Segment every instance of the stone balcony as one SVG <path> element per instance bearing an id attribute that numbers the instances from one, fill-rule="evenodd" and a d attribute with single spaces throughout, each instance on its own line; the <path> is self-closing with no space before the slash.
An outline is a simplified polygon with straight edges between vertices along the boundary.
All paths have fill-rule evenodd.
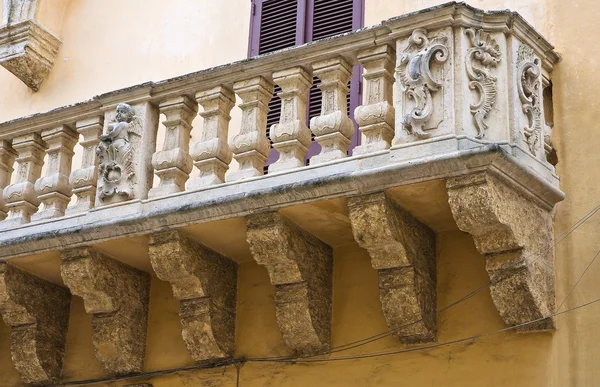
<path id="1" fill-rule="evenodd" d="M 367 250 L 379 275 L 380 299 L 388 327 L 405 344 L 436 341 L 436 279 L 435 232 L 456 227 L 472 236 L 487 265 L 493 302 L 508 327 L 536 321 L 518 328 L 523 331 L 553 330 L 554 292 L 552 210 L 563 197 L 555 172 L 548 104 L 551 94 L 550 74 L 558 58 L 551 45 L 517 14 L 506 11 L 486 13 L 458 2 L 382 21 L 378 26 L 155 83 L 147 83 L 101 95 L 80 103 L 0 124 L 0 230 L 0 312 L 11 329 L 13 361 L 25 382 L 39 385 L 60 379 L 71 293 L 82 297 L 91 319 L 96 356 L 112 374 L 142 372 L 150 274 L 170 283 L 180 306 L 182 333 L 191 357 L 198 362 L 212 362 L 234 356 L 237 265 L 252 259 L 265 266 L 274 287 L 278 326 L 288 346 L 297 354 L 326 352 L 330 345 L 332 268 L 332 248 L 353 242 Z M 351 157 L 346 157 L 354 125 L 346 113 L 347 82 L 357 64 L 364 66 L 363 101 L 353 115 L 364 138 Z M 281 157 L 263 172 L 271 146 L 266 135 L 266 114 L 275 84 L 281 88 L 282 110 L 280 120 L 270 131 L 272 144 Z M 306 126 L 306 96 L 315 75 L 323 93 L 323 112 Z M 323 148 L 306 167 L 303 160 L 312 136 Z M 191 123 L 199 111 L 202 118 L 200 141 L 190 144 Z M 240 127 L 229 128 L 233 108 L 242 110 Z M 82 154 L 81 164 L 71 165 L 77 142 Z M 160 121 L 166 130 L 157 145 Z"/>

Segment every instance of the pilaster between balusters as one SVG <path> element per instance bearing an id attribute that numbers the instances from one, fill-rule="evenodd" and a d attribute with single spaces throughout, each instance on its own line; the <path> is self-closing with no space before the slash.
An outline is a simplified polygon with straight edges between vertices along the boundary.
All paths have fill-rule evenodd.
<path id="1" fill-rule="evenodd" d="M 304 166 L 304 159 L 311 141 L 311 130 L 306 126 L 306 115 L 307 93 L 312 84 L 312 75 L 301 67 L 294 67 L 289 69 L 278 71 L 273 74 L 274 83 L 280 86 L 282 91 L 278 95 L 281 100 L 281 113 L 279 123 L 271 126 L 270 135 L 274 147 L 280 154 L 279 160 L 269 166 L 269 173 L 283 171 Z"/>
<path id="2" fill-rule="evenodd" d="M 352 75 L 352 66 L 340 57 L 313 63 L 313 72 L 321 81 L 318 87 L 322 92 L 322 106 L 320 116 L 310 118 L 310 128 L 316 140 L 322 147 L 321 153 L 311 158 L 311 165 L 319 164 L 325 162 L 346 157 L 351 138 L 354 132 L 354 126 L 351 120 L 347 115 L 346 99 L 349 89 L 347 85 Z"/>
<path id="3" fill-rule="evenodd" d="M 71 172 L 69 181 L 72 186 L 72 191 L 77 197 L 77 201 L 75 205 L 67 208 L 66 213 L 67 215 L 84 212 L 94 207 L 98 175 L 98 167 L 96 161 L 96 147 L 99 143 L 99 135 L 101 134 L 104 123 L 104 116 L 97 116 L 76 122 L 76 131 L 84 138 L 80 143 L 83 149 L 82 161 L 81 168 Z"/>
<path id="4" fill-rule="evenodd" d="M 10 183 L 11 175 L 13 171 L 13 166 L 15 158 L 19 155 L 17 153 L 12 147 L 10 141 L 6 140 L 0 140 L 0 220 L 4 219 L 8 216 L 8 211 L 6 207 L 6 203 L 2 196 L 3 189 Z"/>
<path id="5" fill-rule="evenodd" d="M 366 136 L 364 143 L 353 150 L 353 155 L 359 155 L 389 149 L 394 135 L 395 109 L 393 103 L 394 66 L 395 50 L 390 46 L 386 44 L 363 50 L 358 53 L 358 60 L 366 70 L 363 76 L 365 83 L 363 98 L 363 105 L 356 108 L 354 117 L 359 126 L 359 130 Z"/>
<path id="6" fill-rule="evenodd" d="M 149 198 L 158 197 L 178 192 L 185 191 L 185 184 L 193 167 L 193 161 L 189 153 L 189 140 L 192 127 L 192 122 L 198 110 L 198 103 L 186 95 L 168 99 L 160 103 L 159 110 L 167 119 L 162 123 L 166 128 L 163 150 L 153 153 L 152 162 L 155 173 L 160 179 L 159 185 L 151 189 L 148 194 Z"/>
<path id="7" fill-rule="evenodd" d="M 261 176 L 270 151 L 270 143 L 266 135 L 267 116 L 269 109 L 268 105 L 274 90 L 273 84 L 262 77 L 256 77 L 245 81 L 237 82 L 233 85 L 234 92 L 244 101 L 237 106 L 242 110 L 242 117 L 240 133 L 234 137 L 230 144 L 233 156 L 239 164 L 239 170 L 228 173 L 226 177 L 226 181 L 235 181 L 256 176 Z"/>
<path id="8" fill-rule="evenodd" d="M 12 228 L 30 222 L 32 214 L 38 210 L 38 206 L 40 202 L 34 188 L 35 181 L 40 177 L 44 159 L 45 150 L 47 146 L 45 142 L 41 137 L 39 133 L 32 133 L 14 138 L 12 146 L 19 156 L 15 159 L 18 165 L 16 182 L 6 187 L 3 191 L 3 198 L 7 204 L 6 206 L 9 211 L 8 216 L 4 221 L 0 223 L 0 229 Z"/>
<path id="9" fill-rule="evenodd" d="M 232 153 L 227 143 L 229 122 L 231 118 L 229 114 L 235 103 L 235 94 L 228 87 L 220 86 L 214 88 L 198 92 L 195 99 L 205 110 L 199 114 L 204 118 L 201 140 L 191 147 L 190 152 L 195 165 L 200 172 L 199 177 L 190 180 L 187 185 L 187 189 L 197 189 L 224 183 L 227 170 L 232 159 Z"/>
<path id="10" fill-rule="evenodd" d="M 70 127 L 66 125 L 61 125 L 57 127 L 42 131 L 42 139 L 47 143 L 48 147 L 46 151 L 48 158 L 48 165 L 45 177 L 38 178 L 35 183 L 35 190 L 43 206 L 42 210 L 32 216 L 32 221 L 46 219 L 63 216 L 72 195 L 72 190 L 69 181 L 69 177 L 71 169 L 73 150 L 78 138 L 78 133 Z"/>

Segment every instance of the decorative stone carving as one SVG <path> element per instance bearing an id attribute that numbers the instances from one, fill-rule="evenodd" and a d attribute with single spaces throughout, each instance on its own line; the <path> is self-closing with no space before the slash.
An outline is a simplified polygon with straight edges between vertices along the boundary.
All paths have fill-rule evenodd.
<path id="1" fill-rule="evenodd" d="M 395 109 L 393 103 L 394 66 L 395 50 L 388 45 L 381 45 L 358 52 L 358 60 L 364 67 L 366 71 L 363 76 L 365 83 L 363 99 L 363 104 L 355 109 L 354 117 L 359 126 L 359 130 L 366 136 L 365 143 L 353 149 L 353 155 L 360 155 L 390 148 L 390 144 L 394 134 Z"/>
<path id="2" fill-rule="evenodd" d="M 331 248 L 316 238 L 300 229 L 274 212 L 252 215 L 247 218 L 247 238 L 252 255 L 257 262 L 267 268 L 271 282 L 275 287 L 275 303 L 277 320 L 284 339 L 289 347 L 297 353 L 304 354 L 326 351 L 330 348 L 331 330 L 332 268 L 333 261 Z"/>
<path id="3" fill-rule="evenodd" d="M 496 101 L 497 95 L 497 77 L 491 72 L 491 68 L 497 66 L 500 61 L 501 52 L 498 43 L 492 38 L 490 34 L 484 31 L 471 28 L 466 28 L 465 33 L 469 38 L 472 46 L 467 51 L 466 58 L 466 70 L 469 80 L 469 88 L 476 91 L 479 96 L 478 100 L 475 104 L 470 104 L 470 111 L 473 116 L 477 132 L 476 138 L 483 138 L 488 127 L 485 119 L 492 109 Z"/>
<path id="4" fill-rule="evenodd" d="M 36 385 L 45 385 L 58 382 L 61 376 L 69 319 L 70 302 L 71 298 L 67 290 L 26 273 L 3 262 L 0 265 L 0 313 L 4 321 L 11 329 L 11 356 L 15 367 L 19 373 L 24 383 Z"/>
<path id="5" fill-rule="evenodd" d="M 189 154 L 189 148 L 190 132 L 192 128 L 192 122 L 197 112 L 198 108 L 197 103 L 187 96 L 182 96 L 166 100 L 159 105 L 160 113 L 164 114 L 167 120 L 162 122 L 166 128 L 164 143 L 162 151 L 154 153 L 152 160 L 152 164 L 155 170 L 155 174 L 160 178 L 160 182 L 158 186 L 151 189 L 148 194 L 149 197 L 158 197 L 178 192 L 184 191 L 186 182 L 193 167 L 192 160 Z"/>
<path id="6" fill-rule="evenodd" d="M 231 118 L 229 114 L 235 103 L 235 93 L 222 85 L 214 88 L 196 93 L 196 100 L 205 110 L 199 114 L 204 118 L 204 124 L 202 130 L 201 140 L 192 146 L 191 153 L 195 165 L 200 171 L 199 177 L 192 179 L 187 186 L 190 190 L 225 183 L 225 176 L 232 158 L 232 154 L 227 143 L 229 122 Z"/>
<path id="7" fill-rule="evenodd" d="M 540 103 L 541 75 L 540 63 L 538 58 L 533 58 L 533 51 L 527 46 L 521 45 L 517 56 L 518 76 L 517 90 L 522 106 L 522 111 L 526 115 L 528 123 L 523 129 L 523 137 L 530 151 L 534 156 L 538 154 L 538 149 L 542 140 L 542 120 Z"/>
<path id="8" fill-rule="evenodd" d="M 347 115 L 347 103 L 348 83 L 352 75 L 352 66 L 340 57 L 313 63 L 313 73 L 322 81 L 318 86 L 322 93 L 321 115 L 310 119 L 310 129 L 315 134 L 315 139 L 322 147 L 320 154 L 311 157 L 311 166 L 321 163 L 346 157 L 351 138 L 354 133 L 354 126 L 352 121 Z"/>
<path id="9" fill-rule="evenodd" d="M 36 92 L 43 81 L 49 74 L 53 66 L 53 62 L 61 43 L 60 39 L 42 26 L 34 21 L 38 0 L 3 0 L 2 24 L 0 28 L 0 64 L 17 77 Z"/>
<path id="10" fill-rule="evenodd" d="M 46 176 L 38 179 L 35 183 L 35 190 L 43 206 L 42 210 L 32 215 L 32 220 L 40 220 L 63 216 L 67 206 L 71 199 L 72 191 L 69 181 L 69 177 L 71 170 L 73 149 L 78 139 L 78 134 L 72 129 L 66 125 L 62 125 L 57 127 L 42 131 L 42 138 L 47 145 L 46 153 L 48 157 Z"/>
<path id="11" fill-rule="evenodd" d="M 89 248 L 77 248 L 62 252 L 61 276 L 73 294 L 83 298 L 86 312 L 93 314 L 92 323 L 92 337 L 96 356 L 109 372 L 116 374 L 128 374 L 142 371 L 145 354 L 149 288 L 150 284 L 148 275 L 105 256 Z"/>
<path id="12" fill-rule="evenodd" d="M 437 332 L 436 277 L 435 235 L 429 228 L 400 207 L 383 193 L 381 192 L 363 196 L 350 198 L 348 204 L 354 237 L 358 244 L 370 253 L 372 266 L 378 271 L 379 279 L 380 298 L 388 329 L 404 343 L 418 343 L 435 341 Z"/>
<path id="13" fill-rule="evenodd" d="M 75 205 L 67 208 L 66 214 L 72 214 L 86 211 L 94 207 L 98 175 L 98 167 L 96 161 L 96 154 L 95 150 L 100 141 L 99 137 L 101 134 L 104 121 L 104 116 L 97 116 L 77 122 L 76 127 L 77 132 L 84 137 L 80 144 L 83 148 L 82 161 L 81 168 L 70 173 L 69 182 L 72 187 L 72 191 L 77 197 L 77 201 Z"/>
<path id="14" fill-rule="evenodd" d="M 101 142 L 96 149 L 99 164 L 98 189 L 98 197 L 101 203 L 111 203 L 125 201 L 135 197 L 134 191 L 137 181 L 134 157 L 134 143 L 138 143 L 142 133 L 142 125 L 133 108 L 129 104 L 121 103 L 116 108 L 115 122 L 108 124 L 108 131 L 99 137 Z"/>
<path id="15" fill-rule="evenodd" d="M 13 147 L 18 154 L 16 161 L 18 165 L 16 182 L 6 187 L 3 191 L 3 198 L 7 204 L 6 206 L 9 211 L 8 218 L 3 221 L 0 225 L 3 228 L 9 228 L 30 222 L 31 215 L 36 212 L 40 203 L 34 188 L 34 184 L 40 176 L 44 158 L 44 151 L 46 148 L 46 144 L 38 133 L 31 133 L 31 134 L 18 137 L 13 140 Z"/>
<path id="16" fill-rule="evenodd" d="M 523 331 L 552 330 L 554 326 L 551 316 L 554 312 L 554 256 L 551 209 L 542 207 L 525 196 L 521 188 L 515 186 L 491 173 L 482 172 L 447 180 L 450 207 L 459 229 L 472 235 L 478 250 L 486 258 L 486 268 L 491 280 L 490 290 L 492 298 L 506 325 L 513 326 L 548 317 L 540 322 L 517 328 Z"/>
<path id="17" fill-rule="evenodd" d="M 16 151 L 12 147 L 9 141 L 5 140 L 0 140 L 0 220 L 5 219 L 8 214 L 8 211 L 6 207 L 6 203 L 2 196 L 3 190 L 10 182 L 14 161 L 17 156 Z"/>
<path id="18" fill-rule="evenodd" d="M 419 28 L 414 30 L 408 41 L 408 45 L 400 58 L 399 65 L 397 69 L 402 89 L 408 100 L 414 101 L 414 106 L 403 120 L 403 126 L 410 133 L 419 138 L 426 138 L 430 136 L 424 131 L 424 127 L 430 119 L 434 108 L 431 94 L 441 89 L 442 83 L 433 77 L 431 71 L 432 61 L 442 64 L 446 62 L 449 56 L 446 36 L 428 37 L 427 30 Z"/>
<path id="19" fill-rule="evenodd" d="M 248 80 L 234 83 L 233 89 L 243 102 L 237 106 L 242 110 L 242 120 L 240 133 L 234 137 L 230 145 L 235 159 L 239 164 L 239 169 L 230 173 L 226 176 L 227 181 L 235 181 L 251 177 L 263 175 L 263 169 L 270 151 L 270 143 L 266 136 L 266 127 L 269 101 L 272 97 L 274 89 L 273 84 L 262 77 L 256 77 Z"/>
<path id="20" fill-rule="evenodd" d="M 150 236 L 149 255 L 153 268 L 160 279 L 171 283 L 175 297 L 180 300 L 180 312 L 182 327 L 182 335 L 192 358 L 197 361 L 212 361 L 233 357 L 235 341 L 235 319 L 237 276 L 237 264 L 223 256 L 190 240 L 178 231 L 168 231 Z"/>
<path id="21" fill-rule="evenodd" d="M 311 141 L 311 133 L 306 124 L 306 113 L 307 93 L 312 83 L 312 76 L 301 67 L 294 67 L 289 69 L 275 72 L 273 76 L 274 83 L 281 87 L 281 92 L 277 94 L 281 100 L 281 113 L 279 123 L 272 126 L 270 130 L 270 136 L 274 147 L 280 154 L 279 159 L 268 167 L 268 172 L 272 173 L 304 166 L 304 159 Z"/>

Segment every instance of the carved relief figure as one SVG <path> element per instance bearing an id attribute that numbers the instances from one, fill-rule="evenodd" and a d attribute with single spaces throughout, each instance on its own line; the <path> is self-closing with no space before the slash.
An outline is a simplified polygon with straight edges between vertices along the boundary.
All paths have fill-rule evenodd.
<path id="1" fill-rule="evenodd" d="M 518 82 L 517 84 L 519 97 L 522 104 L 522 110 L 527 117 L 528 123 L 523 129 L 524 138 L 532 154 L 536 155 L 539 142 L 541 141 L 542 133 L 541 113 L 540 104 L 540 80 L 541 72 L 539 64 L 539 59 L 535 58 L 532 60 L 522 60 L 523 55 L 521 49 L 518 56 L 519 74 Z"/>
<path id="2" fill-rule="evenodd" d="M 423 127 L 431 117 L 433 111 L 432 92 L 438 91 L 442 85 L 440 81 L 433 78 L 431 71 L 432 60 L 441 64 L 447 61 L 449 54 L 446 46 L 447 38 L 443 36 L 428 38 L 426 29 L 416 29 L 409 38 L 407 47 L 400 59 L 400 64 L 397 69 L 403 91 L 409 100 L 413 100 L 415 105 L 403 120 L 403 125 L 408 132 L 424 139 L 430 135 L 424 132 Z"/>
<path id="3" fill-rule="evenodd" d="M 133 138 L 141 136 L 141 124 L 132 107 L 127 104 L 121 103 L 116 108 L 115 122 L 108 125 L 108 132 L 98 137 L 101 141 L 96 150 L 99 163 L 99 169 L 98 196 L 101 201 L 106 201 L 112 198 L 118 197 L 117 201 L 125 200 L 133 198 L 134 194 L 135 174 L 132 142 L 138 141 Z"/>
<path id="4" fill-rule="evenodd" d="M 474 118 L 477 133 L 476 138 L 483 138 L 488 127 L 485 121 L 485 119 L 492 109 L 497 97 L 497 77 L 491 73 L 491 68 L 496 67 L 500 60 L 501 53 L 499 46 L 489 33 L 479 30 L 468 28 L 464 33 L 469 37 L 472 46 L 467 50 L 466 61 L 466 70 L 470 81 L 469 88 L 476 91 L 479 95 L 479 100 L 475 103 L 470 105 L 470 110 Z"/>

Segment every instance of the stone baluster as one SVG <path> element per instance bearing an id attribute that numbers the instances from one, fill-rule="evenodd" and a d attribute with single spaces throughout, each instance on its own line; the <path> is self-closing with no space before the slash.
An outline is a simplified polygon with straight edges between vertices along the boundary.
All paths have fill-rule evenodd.
<path id="1" fill-rule="evenodd" d="M 16 182 L 6 187 L 3 191 L 3 197 L 6 203 L 6 206 L 9 211 L 7 219 L 0 223 L 0 227 L 5 228 L 9 228 L 30 222 L 32 214 L 36 212 L 40 203 L 34 188 L 35 181 L 40 177 L 42 168 L 44 161 L 44 151 L 46 148 L 46 144 L 38 133 L 33 133 L 21 136 L 13 138 L 13 147 L 18 155 L 16 161 L 18 165 Z"/>
<path id="2" fill-rule="evenodd" d="M 169 99 L 162 102 L 159 106 L 160 113 L 164 114 L 167 120 L 162 123 L 167 128 L 162 151 L 155 152 L 152 158 L 152 164 L 155 170 L 155 173 L 161 180 L 158 186 L 151 189 L 148 194 L 149 198 L 162 196 L 186 190 L 185 189 L 185 184 L 193 167 L 192 160 L 189 154 L 189 146 L 190 132 L 192 128 L 191 124 L 197 112 L 198 108 L 197 103 L 187 96 L 182 96 Z"/>
<path id="3" fill-rule="evenodd" d="M 83 136 L 83 141 L 79 142 L 83 148 L 82 163 L 81 168 L 72 172 L 69 178 L 73 193 L 77 196 L 77 201 L 75 205 L 67 208 L 66 214 L 71 214 L 84 212 L 94 207 L 96 192 L 98 168 L 96 164 L 96 147 L 99 143 L 99 136 L 102 132 L 104 120 L 104 116 L 97 116 L 77 122 L 76 127 L 77 132 Z"/>
<path id="4" fill-rule="evenodd" d="M 304 166 L 304 159 L 311 141 L 311 133 L 306 124 L 306 115 L 307 93 L 312 83 L 312 76 L 300 66 L 273 73 L 273 81 L 283 89 L 278 95 L 281 100 L 281 114 L 279 123 L 271 126 L 270 135 L 274 147 L 280 154 L 279 160 L 269 166 L 269 173 L 291 169 Z"/>
<path id="5" fill-rule="evenodd" d="M 319 88 L 322 92 L 322 107 L 320 116 L 310 119 L 310 129 L 315 134 L 315 139 L 322 147 L 321 153 L 311 158 L 311 165 L 317 164 L 346 157 L 348 148 L 354 131 L 354 126 L 351 120 L 347 115 L 347 104 L 346 99 L 349 89 L 347 85 L 352 75 L 352 67 L 342 57 L 331 59 L 312 64 L 314 73 L 321 81 Z"/>
<path id="6" fill-rule="evenodd" d="M 190 153 L 194 161 L 194 165 L 199 169 L 200 173 L 199 177 L 190 180 L 187 186 L 188 189 L 196 189 L 224 183 L 227 170 L 232 159 L 232 153 L 228 146 L 228 129 L 230 118 L 229 114 L 235 103 L 235 93 L 222 85 L 214 88 L 196 93 L 196 100 L 205 110 L 199 114 L 204 118 L 201 140 L 192 146 Z"/>
<path id="7" fill-rule="evenodd" d="M 256 77 L 245 81 L 237 82 L 233 86 L 235 93 L 244 101 L 239 106 L 242 111 L 242 121 L 240 133 L 234 137 L 230 145 L 235 159 L 239 164 L 239 170 L 227 174 L 227 181 L 234 181 L 255 176 L 261 176 L 270 151 L 270 143 L 266 136 L 266 126 L 268 110 L 268 105 L 274 90 L 273 84 L 262 77 Z"/>
<path id="8" fill-rule="evenodd" d="M 391 147 L 391 141 L 394 136 L 394 130 L 395 110 L 393 104 L 394 64 L 395 52 L 389 45 L 381 45 L 358 52 L 358 60 L 364 67 L 366 71 L 364 77 L 365 84 L 363 98 L 363 105 L 356 108 L 354 117 L 359 126 L 359 130 L 367 137 L 365 141 L 361 146 L 354 148 L 353 155 L 359 155 L 387 149 Z"/>
<path id="9" fill-rule="evenodd" d="M 71 171 L 72 157 L 74 153 L 73 149 L 78 139 L 78 134 L 72 129 L 65 125 L 42 131 L 42 138 L 47 144 L 46 154 L 48 155 L 48 164 L 45 177 L 39 178 L 35 183 L 35 190 L 43 206 L 42 210 L 32 216 L 32 220 L 40 220 L 63 216 L 72 195 L 72 190 L 69 181 L 69 176 Z"/>
<path id="10" fill-rule="evenodd" d="M 13 165 L 15 158 L 17 154 L 12 147 L 9 141 L 5 140 L 0 140 L 0 220 L 5 219 L 7 215 L 7 211 L 6 204 L 2 196 L 3 188 L 7 186 L 10 182 L 11 175 L 13 171 Z"/>

